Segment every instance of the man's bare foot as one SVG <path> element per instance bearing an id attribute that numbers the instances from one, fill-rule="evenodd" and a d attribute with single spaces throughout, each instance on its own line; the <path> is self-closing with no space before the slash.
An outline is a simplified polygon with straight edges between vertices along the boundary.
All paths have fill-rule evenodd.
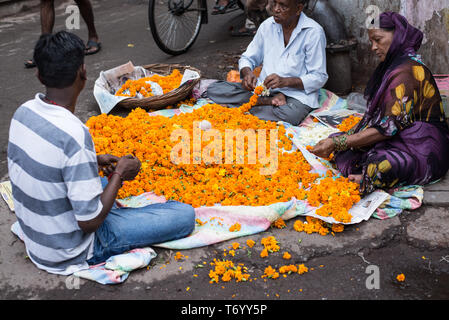
<path id="1" fill-rule="evenodd" d="M 349 181 L 360 184 L 362 182 L 363 176 L 364 175 L 349 175 L 348 177 Z"/>
<path id="2" fill-rule="evenodd" d="M 280 93 L 279 93 L 272 97 L 262 97 L 262 96 L 258 98 L 256 106 L 274 106 L 278 107 L 286 104 L 286 98 L 284 94 Z"/>
<path id="3" fill-rule="evenodd" d="M 286 97 L 284 94 L 280 93 L 277 93 L 272 99 L 271 104 L 274 106 L 279 107 L 283 105 L 287 104 Z"/>

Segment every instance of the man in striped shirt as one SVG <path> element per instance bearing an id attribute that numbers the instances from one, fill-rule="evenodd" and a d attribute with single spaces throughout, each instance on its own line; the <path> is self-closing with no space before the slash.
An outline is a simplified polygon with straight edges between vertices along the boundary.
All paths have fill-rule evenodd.
<path id="1" fill-rule="evenodd" d="M 34 99 L 25 103 L 17 109 L 11 122 L 8 147 L 8 165 L 16 214 L 19 225 L 19 235 L 25 243 L 27 254 L 36 266 L 49 272 L 66 275 L 104 261 L 111 256 L 135 248 L 185 237 L 194 229 L 194 212 L 191 206 L 172 201 L 136 209 L 120 209 L 115 206 L 116 195 L 124 180 L 133 180 L 140 170 L 140 161 L 131 155 L 120 158 L 110 155 L 96 155 L 94 144 L 88 129 L 74 114 L 77 99 L 86 82 L 86 71 L 84 63 L 84 46 L 82 40 L 72 33 L 62 31 L 55 34 L 42 35 L 35 47 L 34 59 L 38 67 L 38 77 L 46 88 L 46 94 L 37 94 Z M 109 180 L 104 189 L 98 173 L 99 166 L 104 168 Z"/>

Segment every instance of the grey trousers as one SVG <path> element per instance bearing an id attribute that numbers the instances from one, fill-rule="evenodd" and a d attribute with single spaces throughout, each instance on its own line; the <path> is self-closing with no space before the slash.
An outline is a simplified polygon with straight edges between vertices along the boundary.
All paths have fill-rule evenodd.
<path id="1" fill-rule="evenodd" d="M 313 109 L 294 98 L 286 97 L 287 104 L 277 107 L 269 105 L 265 106 L 256 106 L 251 108 L 250 113 L 262 120 L 271 121 L 283 121 L 291 124 L 295 126 L 299 125 Z M 223 81 L 217 81 L 209 86 L 207 90 L 207 97 L 218 104 L 225 104 L 231 108 L 238 107 L 244 103 L 248 102 L 252 94 L 252 93 L 244 89 L 240 83 L 235 83 Z"/>

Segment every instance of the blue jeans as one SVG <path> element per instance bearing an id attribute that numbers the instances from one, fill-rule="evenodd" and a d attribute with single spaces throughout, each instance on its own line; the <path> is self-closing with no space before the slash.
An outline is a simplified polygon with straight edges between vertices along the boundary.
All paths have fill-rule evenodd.
<path id="1" fill-rule="evenodd" d="M 119 208 L 115 204 L 100 227 L 95 231 L 94 250 L 93 257 L 86 262 L 91 265 L 102 263 L 112 256 L 123 253 L 132 249 L 145 247 L 150 245 L 178 239 L 186 237 L 193 231 L 195 223 L 195 214 L 192 206 L 175 201 L 169 201 L 165 203 L 158 203 L 139 208 Z M 102 179 L 103 186 L 107 183 L 107 179 Z"/>

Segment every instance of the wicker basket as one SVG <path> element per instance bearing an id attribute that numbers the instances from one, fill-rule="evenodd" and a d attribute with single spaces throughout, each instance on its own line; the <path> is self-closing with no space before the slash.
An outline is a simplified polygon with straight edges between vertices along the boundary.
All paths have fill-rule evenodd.
<path id="1" fill-rule="evenodd" d="M 198 78 L 185 83 L 181 86 L 165 94 L 158 96 L 154 96 L 140 99 L 136 98 L 130 98 L 120 101 L 117 106 L 130 109 L 139 107 L 145 109 L 158 110 L 163 109 L 168 106 L 173 105 L 187 98 L 191 93 L 193 88 L 201 80 Z M 197 72 L 201 77 L 201 74 L 199 70 L 190 66 L 184 66 L 177 64 L 149 64 L 142 67 L 154 73 L 164 76 L 171 74 L 174 69 L 178 69 L 182 74 L 187 69 Z"/>

